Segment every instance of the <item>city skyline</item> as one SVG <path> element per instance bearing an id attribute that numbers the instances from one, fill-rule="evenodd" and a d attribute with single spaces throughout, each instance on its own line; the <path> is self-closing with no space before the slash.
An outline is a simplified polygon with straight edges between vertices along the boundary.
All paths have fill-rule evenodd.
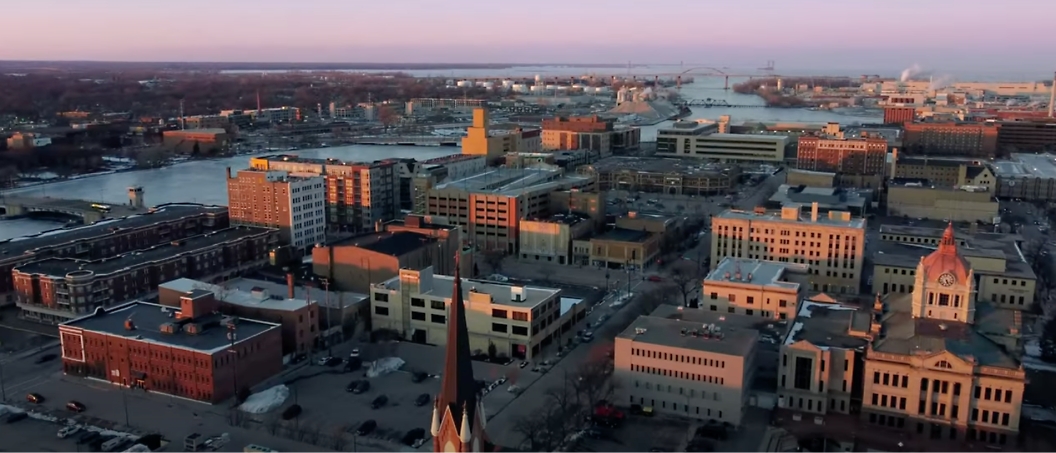
<path id="1" fill-rule="evenodd" d="M 623 0 L 607 2 L 605 6 L 540 0 L 528 6 L 453 0 L 438 8 L 416 8 L 417 1 L 401 0 L 369 4 L 317 1 L 309 7 L 270 0 L 213 2 L 191 0 L 168 10 L 125 0 L 107 0 L 108 8 L 46 0 L 21 3 L 18 9 L 27 16 L 48 18 L 44 28 L 65 32 L 39 35 L 39 21 L 14 21 L 0 30 L 0 41 L 21 43 L 0 51 L 0 60 L 187 61 L 191 62 L 436 63 L 603 64 L 676 64 L 681 61 L 739 67 L 758 67 L 770 59 L 787 69 L 884 70 L 895 72 L 914 64 L 933 71 L 961 72 L 979 67 L 979 58 L 986 58 L 986 70 L 1016 73 L 1046 73 L 1051 65 L 1034 57 L 1045 54 L 1044 44 L 1033 35 L 1044 26 L 1045 6 L 1016 0 L 998 9 L 943 0 L 920 5 L 893 4 L 872 0 L 857 2 L 853 10 L 842 11 L 834 1 L 812 0 L 788 4 L 748 0 L 719 9 L 702 2 L 667 2 L 662 10 Z M 985 36 L 971 32 L 981 17 L 987 18 Z M 677 17 L 681 25 L 672 26 L 668 19 Z M 1040 14 L 1022 14 L 1034 8 Z"/>

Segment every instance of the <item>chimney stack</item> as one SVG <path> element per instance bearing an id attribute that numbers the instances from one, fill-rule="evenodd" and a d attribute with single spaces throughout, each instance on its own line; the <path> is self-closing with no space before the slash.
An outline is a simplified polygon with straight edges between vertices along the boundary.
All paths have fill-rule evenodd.
<path id="1" fill-rule="evenodd" d="M 1056 104 L 1056 73 L 1054 73 L 1053 84 L 1050 95 L 1050 99 L 1048 113 L 1049 118 L 1054 118 L 1054 104 Z"/>
<path id="2" fill-rule="evenodd" d="M 818 220 L 818 202 L 812 202 L 811 211 L 811 221 L 813 222 L 817 222 Z"/>
<path id="3" fill-rule="evenodd" d="M 293 273 L 287 273 L 286 277 L 287 279 L 288 299 L 295 299 L 295 290 L 294 277 Z"/>

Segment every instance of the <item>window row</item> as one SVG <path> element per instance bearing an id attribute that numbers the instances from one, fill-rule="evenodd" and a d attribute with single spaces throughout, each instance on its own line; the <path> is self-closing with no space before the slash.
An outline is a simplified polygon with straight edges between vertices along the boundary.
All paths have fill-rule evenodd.
<path id="1" fill-rule="evenodd" d="M 708 375 L 663 369 L 661 368 L 644 366 L 632 364 L 631 369 L 632 371 L 681 379 L 703 382 L 713 384 L 724 385 L 724 378 Z"/>
<path id="2" fill-rule="evenodd" d="M 725 368 L 725 361 L 684 355 L 661 352 L 653 350 L 638 348 L 631 348 L 631 355 L 670 361 L 721 368 Z"/>

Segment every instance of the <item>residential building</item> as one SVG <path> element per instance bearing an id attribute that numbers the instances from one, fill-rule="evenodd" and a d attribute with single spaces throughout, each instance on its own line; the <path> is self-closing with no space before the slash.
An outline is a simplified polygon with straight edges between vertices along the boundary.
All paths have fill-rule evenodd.
<path id="1" fill-rule="evenodd" d="M 170 243 L 98 260 L 88 260 L 69 258 L 49 258 L 20 265 L 12 271 L 17 303 L 22 311 L 22 317 L 48 323 L 62 322 L 119 303 L 135 299 L 154 297 L 159 284 L 176 278 L 185 277 L 209 280 L 223 279 L 244 273 L 264 265 L 277 241 L 277 232 L 272 229 L 249 227 L 233 227 L 228 229 L 177 240 Z"/>
<path id="2" fill-rule="evenodd" d="M 517 128 L 506 130 L 493 129 L 490 125 L 487 109 L 477 107 L 473 112 L 473 125 L 467 128 L 466 135 L 461 141 L 462 153 L 464 154 L 485 156 L 489 164 L 501 161 L 508 152 L 537 152 L 541 150 L 540 130 L 531 130 L 527 131 Z"/>
<path id="3" fill-rule="evenodd" d="M 669 127 L 657 131 L 657 156 L 691 157 L 716 160 L 722 162 L 762 163 L 780 163 L 784 161 L 789 138 L 783 135 L 762 135 L 718 133 L 718 126 L 714 122 L 701 120 L 695 121 L 677 121 Z"/>
<path id="4" fill-rule="evenodd" d="M 998 137 L 998 126 L 994 123 L 931 122 L 916 122 L 904 124 L 903 151 L 909 155 L 956 156 L 965 156 L 979 158 L 990 158 L 997 157 L 998 153 L 997 141 Z"/>
<path id="5" fill-rule="evenodd" d="M 181 118 L 180 125 L 182 129 L 224 129 L 230 125 L 230 121 L 229 117 L 220 115 L 198 115 L 194 116 L 186 116 Z"/>
<path id="6" fill-rule="evenodd" d="M 890 173 L 893 179 L 900 179 L 914 181 L 923 180 L 927 185 L 946 188 L 968 186 L 983 187 L 992 193 L 997 189 L 997 179 L 993 172 L 981 161 L 968 159 L 921 157 L 902 157 L 896 150 L 891 165 L 892 169 Z"/>
<path id="7" fill-rule="evenodd" d="M 316 244 L 325 242 L 325 178 L 312 174 L 293 174 L 283 171 L 241 170 L 233 178 L 228 167 L 227 186 L 231 224 L 274 228 L 278 230 L 281 243 L 293 246 L 300 250 L 310 249 Z"/>
<path id="8" fill-rule="evenodd" d="M 885 139 L 872 137 L 854 138 L 827 138 L 816 136 L 800 136 L 798 140 L 797 168 L 804 170 L 834 172 L 840 175 L 861 176 L 869 176 L 862 187 L 873 188 L 880 188 L 885 175 L 888 144 Z"/>
<path id="9" fill-rule="evenodd" d="M 326 199 L 326 223 L 332 230 L 373 231 L 377 222 L 395 219 L 400 215 L 399 170 L 397 160 L 383 160 L 370 163 L 346 162 L 334 159 L 303 158 L 293 155 L 272 155 L 251 158 L 250 169 L 260 170 L 283 171 L 298 174 L 313 174 L 325 177 Z"/>
<path id="10" fill-rule="evenodd" d="M 874 195 L 873 191 L 865 189 L 861 190 L 830 187 L 810 187 L 803 185 L 792 186 L 783 183 L 768 200 L 767 207 L 777 209 L 785 207 L 797 207 L 817 203 L 820 215 L 833 211 L 849 212 L 853 215 L 861 217 L 865 216 L 870 209 Z"/>
<path id="11" fill-rule="evenodd" d="M 173 150 L 181 154 L 193 154 L 196 147 L 199 153 L 204 153 L 209 152 L 213 153 L 225 150 L 231 145 L 232 138 L 228 132 L 224 129 L 187 129 L 183 130 L 168 130 L 162 132 L 162 143 L 165 147 Z"/>
<path id="12" fill-rule="evenodd" d="M 883 120 L 884 124 L 902 124 L 914 122 L 916 118 L 916 107 L 911 106 L 885 105 L 883 108 Z"/>
<path id="13" fill-rule="evenodd" d="M 1028 311 L 1034 303 L 1037 277 L 1022 255 L 1019 244 L 1024 240 L 1018 235 L 972 231 L 953 231 L 958 247 L 958 253 L 973 267 L 975 300 L 988 302 L 996 307 Z M 874 266 L 872 278 L 872 289 L 881 294 L 909 294 L 915 291 L 916 267 L 920 260 L 935 250 L 940 243 L 944 233 L 942 229 L 891 225 L 882 225 L 880 232 L 880 253 L 873 255 Z"/>
<path id="14" fill-rule="evenodd" d="M 589 218 L 595 232 L 601 230 L 606 225 L 606 205 L 604 192 L 586 192 L 576 189 L 554 191 L 549 194 L 549 209 L 551 213 L 578 214 Z"/>
<path id="15" fill-rule="evenodd" d="M 1056 150 L 1056 121 L 1051 118 L 1001 122 L 997 137 L 997 148 L 1005 155 L 1016 152 L 1052 152 Z"/>
<path id="16" fill-rule="evenodd" d="M 329 278 L 334 287 L 345 291 L 368 292 L 371 285 L 382 282 L 399 275 L 401 269 L 421 269 L 432 266 L 436 269 L 454 271 L 454 257 L 462 253 L 460 244 L 456 243 L 458 234 L 444 239 L 412 231 L 383 231 L 354 237 L 315 248 L 312 253 L 314 274 Z"/>
<path id="17" fill-rule="evenodd" d="M 760 340 L 759 332 L 753 329 L 725 324 L 721 318 L 703 321 L 650 315 L 639 317 L 616 337 L 614 348 L 614 378 L 618 395 L 615 400 L 651 408 L 654 412 L 668 416 L 713 420 L 737 426 L 741 424 L 749 397 L 749 390 L 756 368 L 756 350 Z"/>
<path id="18" fill-rule="evenodd" d="M 616 228 L 599 235 L 590 238 L 590 249 L 589 262 L 591 266 L 615 269 L 643 269 L 660 254 L 662 234 L 645 231 Z"/>
<path id="19" fill-rule="evenodd" d="M 481 174 L 440 184 L 429 190 L 425 214 L 447 218 L 453 224 L 462 227 L 468 241 L 479 250 L 493 250 L 511 254 L 517 253 L 519 230 L 518 222 L 522 219 L 549 215 L 549 198 L 551 192 L 577 189 L 590 192 L 594 182 L 591 178 L 575 175 L 566 175 L 556 170 L 495 168 Z"/>
<path id="20" fill-rule="evenodd" d="M 681 195 L 707 195 L 727 193 L 734 188 L 741 173 L 740 167 L 729 164 L 712 163 L 702 164 L 698 162 L 672 158 L 626 157 L 610 157 L 579 168 L 579 173 L 596 179 L 600 191 L 620 190 Z"/>
<path id="21" fill-rule="evenodd" d="M 701 309 L 722 313 L 740 314 L 780 320 L 791 319 L 795 317 L 799 301 L 804 295 L 804 289 L 809 280 L 809 268 L 806 264 L 787 263 L 730 257 L 726 257 L 703 279 Z"/>
<path id="22" fill-rule="evenodd" d="M 12 269 L 23 264 L 50 258 L 71 258 L 95 260 L 111 257 L 213 231 L 224 229 L 229 226 L 227 207 L 186 204 L 159 205 L 143 213 L 89 225 L 0 241 L 0 305 L 11 305 L 15 303 L 16 295 Z"/>
<path id="23" fill-rule="evenodd" d="M 983 186 L 939 187 L 925 186 L 920 183 L 901 183 L 893 182 L 888 185 L 887 198 L 887 215 L 893 217 L 923 218 L 959 222 L 963 221 L 972 222 L 999 223 L 999 206 L 996 198 Z"/>
<path id="24" fill-rule="evenodd" d="M 519 226 L 519 252 L 521 260 L 538 261 L 565 265 L 573 263 L 572 254 L 572 246 L 573 240 L 586 236 L 593 231 L 593 225 L 587 217 L 574 213 L 570 214 L 556 213 L 548 217 L 540 219 L 521 219 Z"/>
<path id="25" fill-rule="evenodd" d="M 452 291 L 459 290 L 463 293 L 469 349 L 479 353 L 525 360 L 534 360 L 544 344 L 561 340 L 562 335 L 574 336 L 573 325 L 585 316 L 585 307 L 577 303 L 562 302 L 560 289 L 514 285 L 481 280 L 461 279 L 460 286 L 456 286 L 454 277 L 434 274 L 431 266 L 420 270 L 401 269 L 398 276 L 371 286 L 372 329 L 391 329 L 407 340 L 415 342 L 448 346 L 448 315 L 456 310 L 448 307 L 452 304 Z"/>
<path id="26" fill-rule="evenodd" d="M 840 294 L 858 294 L 863 271 L 865 220 L 852 217 L 849 213 L 830 211 L 827 216 L 820 216 L 818 203 L 811 205 L 810 217 L 802 218 L 799 206 L 782 208 L 779 214 L 763 211 L 751 212 L 728 210 L 712 218 L 711 249 L 711 263 L 717 263 L 726 256 L 792 263 L 808 264 L 812 275 L 809 290 Z"/>
<path id="27" fill-rule="evenodd" d="M 281 333 L 279 325 L 245 318 L 236 318 L 214 313 L 217 302 L 208 291 L 201 291 L 182 296 L 178 308 L 136 301 L 102 310 L 63 323 L 59 327 L 63 373 L 68 376 L 75 376 L 104 381 L 120 386 L 145 390 L 212 404 L 218 403 L 250 389 L 282 371 Z"/>
<path id="28" fill-rule="evenodd" d="M 542 149 L 547 150 L 588 150 L 596 152 L 602 158 L 610 156 L 614 151 L 638 149 L 641 139 L 641 129 L 634 127 L 617 127 L 614 118 L 602 118 L 597 115 L 577 117 L 556 117 L 542 120 Z"/>

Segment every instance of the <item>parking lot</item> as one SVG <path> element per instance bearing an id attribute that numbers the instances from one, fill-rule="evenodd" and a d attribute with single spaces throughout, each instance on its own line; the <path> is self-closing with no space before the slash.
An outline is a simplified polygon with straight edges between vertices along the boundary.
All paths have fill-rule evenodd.
<path id="1" fill-rule="evenodd" d="M 651 418 L 632 416 L 616 429 L 602 431 L 600 436 L 595 437 L 583 436 L 570 451 L 625 452 L 643 452 L 655 449 L 665 451 L 680 451 L 687 445 L 689 438 L 692 434 L 692 424 L 689 420 L 661 417 Z"/>
<path id="2" fill-rule="evenodd" d="M 85 447 L 76 445 L 75 439 L 71 438 L 65 439 L 59 439 L 56 434 L 59 427 L 54 423 L 28 418 L 12 424 L 0 422 L 0 451 L 25 452 L 31 451 L 58 452 L 80 451 Z"/>

